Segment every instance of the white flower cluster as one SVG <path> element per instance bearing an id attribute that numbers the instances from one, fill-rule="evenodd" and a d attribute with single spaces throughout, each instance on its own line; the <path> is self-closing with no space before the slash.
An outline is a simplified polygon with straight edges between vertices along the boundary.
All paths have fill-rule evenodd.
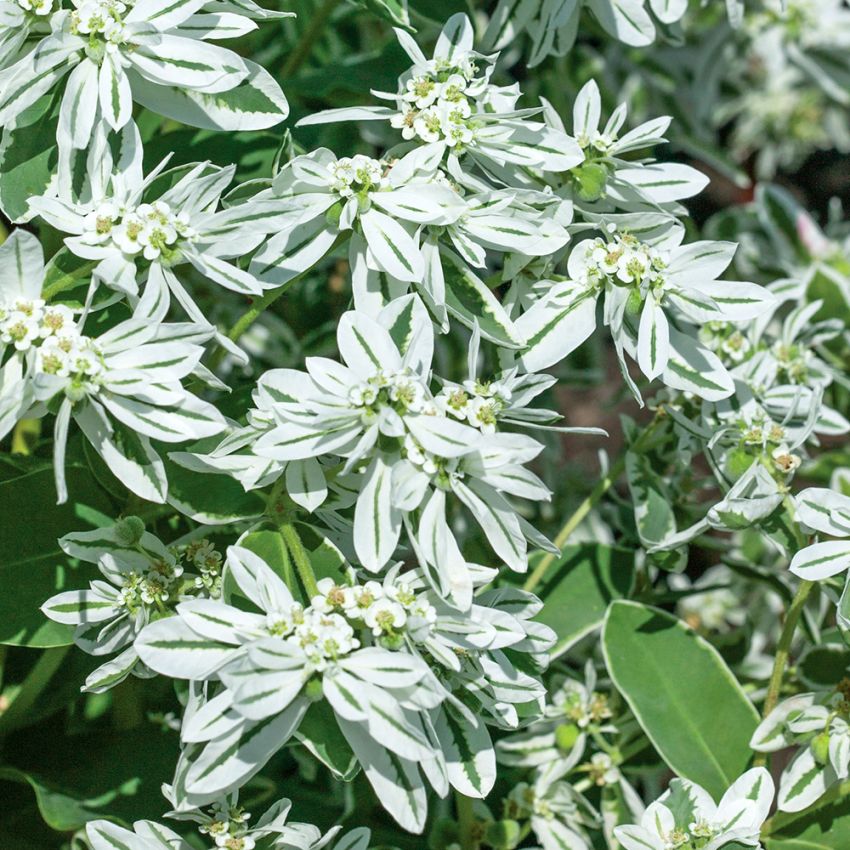
<path id="1" fill-rule="evenodd" d="M 156 201 L 151 204 L 145 203 L 135 208 L 123 209 L 111 202 L 103 203 L 85 217 L 83 237 L 88 245 L 102 245 L 110 241 L 117 250 L 126 255 L 142 254 L 146 260 L 155 260 L 164 255 L 170 259 L 176 253 L 178 240 L 192 241 L 198 236 L 190 226 L 188 213 L 184 211 L 174 214 L 166 202 Z"/>
<path id="2" fill-rule="evenodd" d="M 234 796 L 215 801 L 207 810 L 178 808 L 168 815 L 178 820 L 190 821 L 196 824 L 198 833 L 213 844 L 206 847 L 227 850 L 254 850 L 260 842 L 275 850 L 316 850 L 332 846 L 337 850 L 367 850 L 370 837 L 369 830 L 358 828 L 347 833 L 334 843 L 342 828 L 336 827 L 324 834 L 312 824 L 287 822 L 291 805 L 288 799 L 279 800 L 260 816 L 254 825 L 250 823 L 251 815 L 240 806 Z M 131 847 L 135 850 L 156 850 L 163 847 L 184 850 L 194 846 L 169 827 L 150 821 L 136 821 L 130 830 L 105 820 L 93 820 L 86 825 L 85 835 L 93 850 L 113 850 L 117 847 Z"/>
<path id="3" fill-rule="evenodd" d="M 154 535 L 144 530 L 144 524 L 136 517 L 127 517 L 110 528 L 67 535 L 58 542 L 69 556 L 95 564 L 106 579 L 92 582 L 88 590 L 61 592 L 41 606 L 45 615 L 57 622 L 75 626 L 74 640 L 81 649 L 95 656 L 118 654 L 93 671 L 86 679 L 84 689 L 95 693 L 107 690 L 131 675 L 145 678 L 153 674 L 140 660 L 132 645 L 136 636 L 148 622 L 171 611 L 180 600 L 195 596 L 215 598 L 220 591 L 220 571 L 211 567 L 222 558 L 208 542 L 189 544 L 182 556 L 171 551 Z M 184 573 L 185 566 L 202 566 L 200 575 Z"/>
<path id="4" fill-rule="evenodd" d="M 5 345 L 13 345 L 17 352 L 27 352 L 32 348 L 41 349 L 49 340 L 53 340 L 52 345 L 57 346 L 62 339 L 72 340 L 71 346 L 76 344 L 74 338 L 79 336 L 72 311 L 64 305 L 46 305 L 44 300 L 40 298 L 30 299 L 20 298 L 0 306 L 0 341 Z"/>
<path id="5" fill-rule="evenodd" d="M 435 58 L 422 67 L 415 67 L 410 78 L 405 81 L 399 104 L 400 112 L 391 118 L 391 126 L 402 131 L 402 137 L 407 140 L 417 138 L 426 143 L 444 141 L 452 148 L 459 148 L 473 141 L 476 126 L 474 114 L 483 111 L 476 101 L 488 92 L 490 66 L 483 75 L 477 76 L 477 62 L 484 58 L 476 54 L 456 52 L 450 57 Z"/>
<path id="6" fill-rule="evenodd" d="M 760 847 L 760 829 L 769 812 L 774 792 L 774 785 L 769 773 L 763 768 L 754 768 L 741 775 L 729 788 L 717 804 L 702 787 L 692 782 L 676 779 L 672 781 L 669 790 L 647 808 L 639 824 L 614 827 L 614 834 L 624 850 L 718 850 L 725 847 Z"/>
<path id="7" fill-rule="evenodd" d="M 341 731 L 366 771 L 384 806 L 407 829 L 421 831 L 426 813 L 424 778 L 443 797 L 450 785 L 476 797 L 486 796 L 495 778 L 493 749 L 485 723 L 515 729 L 521 720 L 517 709 L 534 710 L 544 693 L 541 682 L 516 666 L 504 650 L 541 660 L 554 639 L 552 631 L 529 620 L 541 607 L 534 597 L 521 591 L 495 590 L 478 594 L 469 612 L 458 611 L 432 595 L 420 573 L 399 574 L 399 565 L 389 570 L 381 583 L 323 579 L 305 608 L 266 562 L 250 551 L 239 546 L 228 549 L 227 571 L 238 592 L 255 606 L 254 612 L 234 607 L 226 590 L 223 600 L 192 599 L 179 602 L 175 616 L 150 621 L 135 639 L 134 648 L 148 668 L 172 677 L 192 680 L 199 686 L 181 728 L 185 746 L 174 783 L 190 806 L 205 805 L 244 784 L 295 733 L 311 704 L 322 697 L 329 703 Z M 451 765 L 437 740 L 449 741 L 471 760 Z M 261 751 L 250 742 L 271 724 L 274 744 Z M 481 582 L 489 581 L 493 573 L 482 570 Z M 221 762 L 222 745 L 231 753 Z"/>

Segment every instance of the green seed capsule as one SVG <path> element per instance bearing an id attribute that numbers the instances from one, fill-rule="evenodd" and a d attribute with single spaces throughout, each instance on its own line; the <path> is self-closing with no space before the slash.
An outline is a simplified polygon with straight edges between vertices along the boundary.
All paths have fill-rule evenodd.
<path id="1" fill-rule="evenodd" d="M 811 746 L 814 757 L 817 762 L 822 765 L 827 765 L 829 758 L 829 748 L 830 736 L 828 732 L 824 731 L 816 736 L 811 742 Z"/>
<path id="2" fill-rule="evenodd" d="M 559 748 L 565 751 L 571 750 L 579 737 L 580 731 L 576 724 L 562 724 L 556 728 L 555 732 L 556 742 Z"/>

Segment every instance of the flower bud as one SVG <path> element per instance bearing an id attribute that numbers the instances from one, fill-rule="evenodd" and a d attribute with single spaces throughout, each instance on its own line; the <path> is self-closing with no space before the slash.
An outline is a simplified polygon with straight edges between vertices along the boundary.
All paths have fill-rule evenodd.
<path id="1" fill-rule="evenodd" d="M 633 289 L 629 294 L 626 304 L 626 311 L 629 316 L 637 316 L 641 309 L 643 302 L 643 298 L 639 289 Z"/>
<path id="2" fill-rule="evenodd" d="M 608 173 L 604 165 L 597 163 L 587 162 L 571 170 L 571 174 L 576 184 L 576 191 L 579 198 L 586 201 L 592 201 L 597 200 L 603 196 Z"/>
<path id="3" fill-rule="evenodd" d="M 145 524 L 138 516 L 130 516 L 119 520 L 115 524 L 114 529 L 117 537 L 122 545 L 129 547 L 136 545 L 141 539 L 145 531 Z"/>

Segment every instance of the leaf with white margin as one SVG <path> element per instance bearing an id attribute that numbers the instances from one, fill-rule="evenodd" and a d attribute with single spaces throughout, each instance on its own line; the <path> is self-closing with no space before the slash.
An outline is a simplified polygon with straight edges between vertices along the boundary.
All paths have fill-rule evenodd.
<path id="1" fill-rule="evenodd" d="M 795 497 L 797 519 L 811 529 L 833 536 L 841 537 L 850 535 L 850 497 L 826 488 L 807 488 Z"/>
<path id="2" fill-rule="evenodd" d="M 285 474 L 286 492 L 293 501 L 311 514 L 323 504 L 327 497 L 328 491 L 322 466 L 316 458 L 306 458 L 298 460 L 292 460 L 287 463 Z"/>
<path id="3" fill-rule="evenodd" d="M 728 397 L 734 392 L 734 382 L 718 357 L 707 349 L 697 343 L 694 339 L 671 327 L 670 332 L 670 357 L 661 379 L 666 385 L 676 389 L 690 392 L 707 401 L 718 401 Z"/>
<path id="4" fill-rule="evenodd" d="M 372 318 L 354 311 L 348 311 L 341 317 L 337 329 L 337 337 L 340 354 L 345 363 L 363 380 L 383 370 L 396 371 L 402 367 L 401 357 L 395 343 L 387 330 Z"/>
<path id="5" fill-rule="evenodd" d="M 145 664 L 157 672 L 172 678 L 202 680 L 207 678 L 234 657 L 238 647 L 200 636 L 194 631 L 177 615 L 152 622 L 144 628 L 135 641 L 135 649 Z"/>
<path id="6" fill-rule="evenodd" d="M 697 195 L 709 184 L 709 177 L 691 166 L 675 163 L 664 163 L 662 164 L 643 165 L 639 167 L 618 169 L 615 173 L 616 180 L 636 189 L 647 199 L 656 203 L 667 203 Z"/>
<path id="7" fill-rule="evenodd" d="M 447 768 L 449 780 L 452 786 L 466 796 L 482 799 L 486 797 L 492 789 L 496 778 L 496 768 L 495 751 L 487 728 L 481 720 L 475 725 L 460 717 L 449 705 L 445 704 L 438 711 L 435 727 Z"/>
<path id="8" fill-rule="evenodd" d="M 516 515 L 507 501 L 493 488 L 483 482 L 471 478 L 467 484 L 459 481 L 454 483 L 453 491 L 469 509 L 483 530 L 495 553 L 513 570 L 523 573 L 527 570 L 527 545 Z"/>
<path id="9" fill-rule="evenodd" d="M 700 286 L 702 282 L 713 281 L 723 273 L 732 261 L 737 249 L 737 243 L 705 240 L 688 244 L 672 250 L 670 262 L 665 270 L 665 277 L 669 282 L 686 288 L 691 285 Z"/>
<path id="10" fill-rule="evenodd" d="M 390 688 L 412 688 L 429 676 L 429 669 L 419 657 L 402 652 L 395 652 L 378 647 L 364 647 L 339 661 L 339 667 L 376 686 Z"/>
<path id="11" fill-rule="evenodd" d="M 377 267 L 401 281 L 418 282 L 424 275 L 424 260 L 415 239 L 396 221 L 373 207 L 359 216 L 362 231 L 368 247 L 367 257 L 371 257 Z"/>
<path id="12" fill-rule="evenodd" d="M 419 375 L 425 375 L 429 372 L 434 350 L 434 337 L 433 326 L 426 308 L 420 298 L 412 294 L 394 299 L 381 310 L 377 317 L 378 323 L 388 331 L 403 360 L 403 364 Z"/>
<path id="13" fill-rule="evenodd" d="M 696 282 L 692 288 L 685 288 L 685 293 L 696 290 L 708 296 L 723 313 L 726 319 L 736 322 L 756 318 L 775 307 L 776 298 L 768 289 L 753 283 L 738 281 L 717 280 L 708 282 Z"/>
<path id="14" fill-rule="evenodd" d="M 590 291 L 561 294 L 559 289 L 556 294 L 546 296 L 537 302 L 516 321 L 516 329 L 527 341 L 528 348 L 520 354 L 520 362 L 530 373 L 550 367 L 564 358 L 577 348 L 592 334 L 596 327 L 596 294 Z"/>
<path id="15" fill-rule="evenodd" d="M 387 464 L 382 457 L 376 456 L 365 473 L 362 486 L 355 509 L 354 520 L 354 545 L 358 558 L 365 568 L 373 572 L 382 568 L 392 556 L 398 544 L 402 526 L 400 513 L 392 501 L 392 467 Z"/>
<path id="16" fill-rule="evenodd" d="M 186 773 L 185 782 L 186 791 L 193 797 L 211 802 L 231 790 L 240 787 L 263 768 L 270 758 L 292 737 L 309 705 L 309 699 L 296 699 L 283 713 L 255 722 L 249 722 L 224 736 L 208 743 Z"/>
<path id="17" fill-rule="evenodd" d="M 403 829 L 419 835 L 423 831 L 427 815 L 427 795 L 416 764 L 391 753 L 375 741 L 365 732 L 360 724 L 338 718 L 339 726 L 361 765 L 381 804 Z"/>
<path id="18" fill-rule="evenodd" d="M 40 242 L 33 234 L 21 229 L 15 229 L 0 246 L 0 291 L 4 301 L 11 301 L 19 297 L 33 299 L 40 297 L 41 287 L 45 272 L 43 252 Z"/>
<path id="19" fill-rule="evenodd" d="M 90 443 L 118 479 L 129 489 L 146 500 L 161 504 L 166 502 L 167 486 L 164 464 L 145 436 L 136 434 L 116 423 L 114 428 L 109 422 L 102 406 L 90 399 L 83 405 L 76 405 L 73 411 L 74 418 Z"/>
<path id="20" fill-rule="evenodd" d="M 475 449 L 480 438 L 480 432 L 470 426 L 448 418 L 424 414 L 405 418 L 405 423 L 411 434 L 426 451 L 444 458 L 455 458 L 469 453 Z"/>
<path id="21" fill-rule="evenodd" d="M 784 728 L 788 720 L 813 704 L 816 696 L 812 693 L 796 695 L 779 703 L 761 722 L 754 732 L 750 742 L 751 749 L 761 752 L 776 752 L 790 745 L 791 739 Z"/>
<path id="22" fill-rule="evenodd" d="M 143 838 L 130 831 L 105 820 L 90 821 L 86 826 L 86 836 L 93 850 L 150 850 L 149 842 Z"/>
<path id="23" fill-rule="evenodd" d="M 804 746 L 782 773 L 777 800 L 777 805 L 780 811 L 789 812 L 801 811 L 819 799 L 838 778 L 829 765 L 824 766 L 817 762 L 810 746 Z"/>
<path id="24" fill-rule="evenodd" d="M 588 0 L 588 5 L 603 27 L 610 35 L 631 46 L 646 46 L 652 43 L 655 37 L 655 29 L 650 16 L 643 7 L 643 0 Z"/>
<path id="25" fill-rule="evenodd" d="M 69 74 L 60 108 L 57 135 L 61 143 L 77 149 L 85 148 L 90 140 L 98 105 L 98 65 L 90 60 L 84 60 Z M 111 66 L 111 62 L 105 57 L 104 65 Z"/>
<path id="26" fill-rule="evenodd" d="M 156 113 L 202 129 L 223 130 L 231 131 L 263 129 L 276 125 L 285 119 L 289 112 L 288 104 L 278 84 L 263 68 L 248 60 L 243 60 L 250 73 L 239 85 L 227 91 L 214 93 L 207 93 L 156 85 L 135 74 L 130 74 L 131 87 L 135 101 Z"/>
<path id="27" fill-rule="evenodd" d="M 641 315 L 638 334 L 637 356 L 639 368 L 650 381 L 659 376 L 666 368 L 670 352 L 669 325 L 665 314 L 653 295 L 650 291 L 646 298 Z"/>
<path id="28" fill-rule="evenodd" d="M 502 347 L 517 349 L 524 347 L 524 338 L 499 301 L 487 285 L 470 270 L 457 255 L 450 251 L 444 249 L 440 252 L 444 279 L 447 310 L 459 321 L 471 329 L 477 322 L 482 337 Z"/>
<path id="29" fill-rule="evenodd" d="M 801 578 L 810 581 L 819 581 L 850 569 L 850 541 L 827 541 L 809 546 L 797 552 L 792 559 L 790 566 L 790 571 Z"/>
<path id="30" fill-rule="evenodd" d="M 447 64 L 451 65 L 458 54 L 465 57 L 468 52 L 472 50 L 474 41 L 474 31 L 468 15 L 461 13 L 456 13 L 447 20 L 440 33 L 434 51 L 434 58 L 445 60 Z"/>
<path id="31" fill-rule="evenodd" d="M 104 693 L 123 681 L 132 673 L 139 661 L 139 657 L 132 645 L 118 655 L 98 667 L 87 676 L 84 685 L 84 690 L 89 693 Z"/>

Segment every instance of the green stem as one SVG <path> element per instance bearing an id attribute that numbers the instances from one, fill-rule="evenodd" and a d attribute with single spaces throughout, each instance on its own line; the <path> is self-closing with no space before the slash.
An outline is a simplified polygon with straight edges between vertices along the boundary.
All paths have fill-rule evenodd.
<path id="1" fill-rule="evenodd" d="M 70 649 L 70 645 L 45 650 L 27 676 L 11 705 L 0 717 L 0 735 L 5 734 L 25 724 L 30 711 L 42 693 L 48 686 L 52 678 Z"/>
<path id="2" fill-rule="evenodd" d="M 803 580 L 800 584 L 787 611 L 784 624 L 778 642 L 774 662 L 763 707 L 763 717 L 767 716 L 775 707 L 778 701 L 782 685 L 784 673 L 787 664 L 794 635 L 807 598 L 814 586 L 813 582 Z M 756 757 L 754 762 L 755 766 L 763 766 L 767 760 L 767 753 L 759 753 Z"/>
<path id="3" fill-rule="evenodd" d="M 300 579 L 309 599 L 319 594 L 317 582 L 308 554 L 303 545 L 294 524 L 290 521 L 285 521 L 279 525 L 279 531 L 293 560 Z"/>
<path id="4" fill-rule="evenodd" d="M 806 602 L 814 586 L 813 582 L 802 580 L 799 585 L 788 609 L 778 642 L 773 666 L 763 707 L 762 716 L 766 717 L 775 707 L 778 702 L 781 691 L 785 669 L 789 658 L 792 641 Z M 794 506 L 790 497 L 786 497 L 783 504 L 792 520 L 797 545 L 799 550 L 808 545 L 808 540 L 794 521 Z M 759 752 L 754 759 L 754 766 L 764 766 L 767 762 L 768 754 Z"/>
<path id="5" fill-rule="evenodd" d="M 459 841 L 461 850 L 477 850 L 479 843 L 476 839 L 475 831 L 476 821 L 473 809 L 473 799 L 457 791 L 455 791 L 455 800 L 459 833 Z"/>
<path id="6" fill-rule="evenodd" d="M 66 273 L 61 277 L 54 281 L 42 291 L 42 297 L 45 301 L 49 301 L 58 294 L 64 290 L 76 284 L 79 278 L 84 277 L 92 272 L 96 265 L 95 261 L 89 261 L 71 272 Z"/>
<path id="7" fill-rule="evenodd" d="M 561 550 L 576 529 L 605 494 L 617 481 L 625 469 L 628 452 L 641 452 L 664 415 L 660 412 L 655 417 L 632 446 L 626 448 L 615 463 L 568 519 L 554 540 L 556 546 Z M 547 552 L 541 558 L 523 586 L 524 590 L 531 592 L 536 588 L 558 556 Z"/>
<path id="8" fill-rule="evenodd" d="M 291 78 L 309 56 L 316 41 L 321 34 L 329 18 L 341 0 L 324 0 L 315 11 L 305 32 L 301 35 L 297 45 L 282 68 L 281 75 L 284 79 Z"/>

